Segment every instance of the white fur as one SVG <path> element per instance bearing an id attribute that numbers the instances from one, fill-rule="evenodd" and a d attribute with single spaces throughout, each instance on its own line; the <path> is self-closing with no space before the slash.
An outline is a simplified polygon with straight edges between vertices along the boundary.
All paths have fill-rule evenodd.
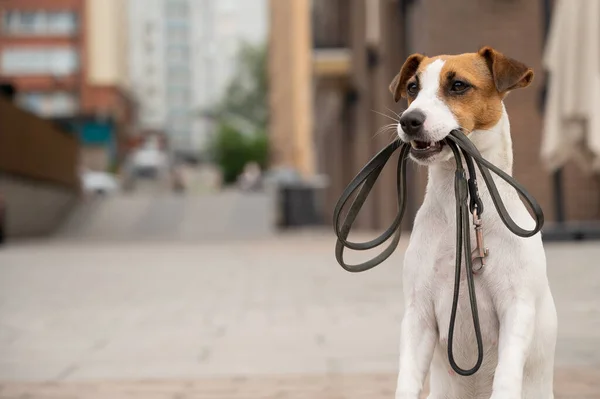
<path id="1" fill-rule="evenodd" d="M 481 369 L 473 376 L 465 377 L 455 374 L 450 367 L 447 355 L 447 341 L 454 280 L 455 230 L 454 161 L 446 158 L 429 164 L 429 178 L 424 202 L 417 215 L 404 262 L 403 287 L 406 307 L 401 330 L 397 399 L 417 399 L 423 386 L 426 375 L 430 370 L 430 399 L 553 399 L 553 371 L 557 324 L 556 313 L 546 274 L 546 261 L 540 234 L 530 238 L 518 238 L 501 223 L 482 179 L 479 188 L 484 205 L 483 228 L 486 246 L 490 251 L 484 271 L 474 277 L 485 354 Z M 504 109 L 502 119 L 488 131 L 475 131 L 469 135 L 484 157 L 508 173 L 512 172 L 512 146 L 508 117 Z M 455 361 L 463 368 L 470 368 L 475 364 L 477 352 L 463 265 L 460 297 L 454 339 Z M 433 135 L 441 134 L 435 126 L 454 127 L 436 94 L 435 79 L 428 73 L 441 70 L 442 62 L 436 61 L 422 74 L 422 90 L 411 106 L 418 107 L 432 120 L 426 133 Z M 522 227 L 531 228 L 534 222 L 520 199 L 509 186 L 499 179 L 494 179 L 513 219 Z M 471 228 L 472 248 L 475 248 L 475 236 Z"/>

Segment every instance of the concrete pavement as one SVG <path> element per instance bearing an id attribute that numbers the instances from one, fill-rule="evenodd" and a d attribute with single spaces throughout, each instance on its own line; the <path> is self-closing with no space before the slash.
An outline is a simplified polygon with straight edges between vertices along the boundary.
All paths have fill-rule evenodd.
<path id="1" fill-rule="evenodd" d="M 229 242 L 95 243 L 63 240 L 10 246 L 0 251 L 0 381 L 0 398 L 48 397 L 97 398 L 103 397 L 152 398 L 271 398 L 280 397 L 333 398 L 392 397 L 397 359 L 397 343 L 403 303 L 400 295 L 402 247 L 390 261 L 372 271 L 356 275 L 344 272 L 333 260 L 333 238 L 327 234 L 314 233 Z M 560 327 L 557 354 L 557 398 L 600 398 L 600 247 L 598 243 L 548 245 L 549 274 L 559 313 Z"/>
<path id="2" fill-rule="evenodd" d="M 137 192 L 91 199 L 81 204 L 73 213 L 57 235 L 61 238 L 66 239 L 86 240 L 94 242 L 100 241 L 165 240 L 192 241 L 256 237 L 272 235 L 275 218 L 274 196 L 268 192 L 254 192 L 248 193 L 235 190 L 226 190 L 221 192 L 199 195 Z"/>

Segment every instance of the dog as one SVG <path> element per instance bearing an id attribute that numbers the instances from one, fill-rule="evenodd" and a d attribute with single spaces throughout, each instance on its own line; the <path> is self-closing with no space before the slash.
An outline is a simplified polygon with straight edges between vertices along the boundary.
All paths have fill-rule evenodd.
<path id="1" fill-rule="evenodd" d="M 405 311 L 401 326 L 400 351 L 396 399 L 419 399 L 428 371 L 430 376 L 430 399 L 553 399 L 553 372 L 557 325 L 557 315 L 546 273 L 546 260 L 540 233 L 528 239 L 517 237 L 504 226 L 496 212 L 485 184 L 480 185 L 480 196 L 487 211 L 482 215 L 485 242 L 489 252 L 484 270 L 474 277 L 484 349 L 484 360 L 478 372 L 466 377 L 455 373 L 448 360 L 448 331 L 453 293 L 456 227 L 454 181 L 455 163 L 451 150 L 443 141 L 454 128 L 462 130 L 487 160 L 511 175 L 513 159 L 509 120 L 503 101 L 509 92 L 529 86 L 533 79 L 532 69 L 490 47 L 484 47 L 475 53 L 429 57 L 419 54 L 409 56 L 390 86 L 395 102 L 406 97 L 409 106 L 401 115 L 397 128 L 400 140 L 411 144 L 410 159 L 428 167 L 428 182 L 424 201 L 417 214 L 404 261 L 403 288 Z M 473 367 L 478 357 L 467 287 L 464 280 L 461 285 L 453 346 L 456 363 L 464 369 Z M 533 228 L 534 222 L 518 195 L 502 179 L 494 179 L 511 217 L 524 228 Z M 475 233 L 471 232 L 472 248 L 476 248 Z M 462 279 L 466 276 L 463 263 Z"/>

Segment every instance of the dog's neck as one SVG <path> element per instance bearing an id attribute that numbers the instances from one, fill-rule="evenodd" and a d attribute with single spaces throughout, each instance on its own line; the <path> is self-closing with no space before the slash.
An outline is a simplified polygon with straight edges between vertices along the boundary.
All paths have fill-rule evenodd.
<path id="1" fill-rule="evenodd" d="M 469 138 L 473 141 L 484 158 L 492 163 L 510 175 L 512 175 L 513 154 L 512 151 L 512 142 L 510 134 L 510 126 L 508 116 L 503 104 L 503 110 L 501 118 L 492 128 L 485 130 L 476 130 L 469 134 Z M 453 157 L 447 161 L 429 166 L 428 181 L 425 201 L 433 201 L 441 206 L 453 215 L 455 207 L 454 202 L 449 200 L 455 198 L 454 189 L 454 180 L 456 167 L 456 163 Z M 479 183 L 479 189 L 482 199 L 486 202 L 488 191 L 486 186 L 483 182 L 479 170 L 476 171 Z M 499 179 L 494 178 L 498 188 L 501 192 L 505 191 L 507 186 Z M 448 217 L 455 218 L 449 214 Z"/>

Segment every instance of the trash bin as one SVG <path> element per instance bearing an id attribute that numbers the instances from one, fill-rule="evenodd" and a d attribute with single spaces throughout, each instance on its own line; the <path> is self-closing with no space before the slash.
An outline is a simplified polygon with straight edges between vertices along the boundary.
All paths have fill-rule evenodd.
<path id="1" fill-rule="evenodd" d="M 329 180 L 324 176 L 315 176 L 309 179 L 303 179 L 297 171 L 289 168 L 281 168 L 270 172 L 265 180 L 267 186 L 272 190 L 275 197 L 277 226 L 281 228 L 285 228 L 307 226 L 322 226 L 325 222 L 325 213 L 323 197 Z"/>
<path id="2" fill-rule="evenodd" d="M 280 227 L 286 227 L 313 226 L 324 224 L 324 214 L 319 199 L 321 188 L 310 184 L 299 184 L 293 184 L 285 185 L 280 188 L 280 202 L 281 214 Z"/>
<path id="3" fill-rule="evenodd" d="M 274 191 L 276 199 L 275 203 L 277 208 L 277 227 L 284 228 L 315 226 L 319 226 L 325 223 L 325 216 L 323 196 L 328 183 L 326 176 L 316 176 L 310 179 L 302 179 L 298 173 L 292 169 L 286 169 L 272 170 L 267 179 L 268 184 Z"/>

